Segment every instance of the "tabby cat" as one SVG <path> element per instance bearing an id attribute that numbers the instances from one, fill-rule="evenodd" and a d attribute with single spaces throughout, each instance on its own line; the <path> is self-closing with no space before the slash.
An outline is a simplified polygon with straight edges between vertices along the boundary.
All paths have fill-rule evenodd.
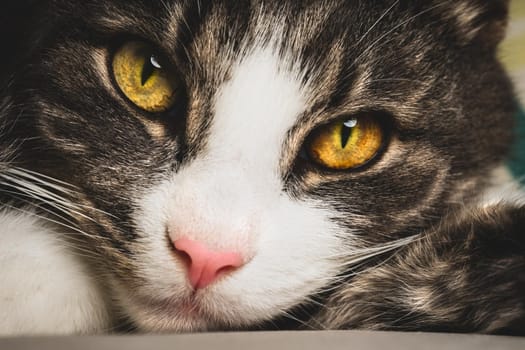
<path id="1" fill-rule="evenodd" d="M 371 329 L 525 334 L 525 208 L 518 188 L 505 178 L 504 164 L 515 136 L 513 118 L 516 108 L 511 84 L 495 55 L 504 34 L 508 9 L 507 0 L 83 0 L 4 1 L 2 5 L 0 81 L 0 334 L 89 334 L 119 331 L 168 332 L 272 329 Z"/>

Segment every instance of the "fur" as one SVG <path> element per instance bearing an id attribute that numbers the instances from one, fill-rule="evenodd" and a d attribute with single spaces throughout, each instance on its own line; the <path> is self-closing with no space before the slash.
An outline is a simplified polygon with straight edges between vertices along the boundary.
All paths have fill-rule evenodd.
<path id="1" fill-rule="evenodd" d="M 508 4 L 505 0 L 363 1 L 326 0 L 176 1 L 98 1 L 47 0 L 7 2 L 9 16 L 2 23 L 12 35 L 0 38 L 10 55 L 2 58 L 0 104 L 0 203 L 2 207 L 0 247 L 22 246 L 22 253 L 15 259 L 11 248 L 0 250 L 0 259 L 10 262 L 0 280 L 0 334 L 90 333 L 114 330 L 165 332 L 275 328 L 363 328 L 524 334 L 525 303 L 523 289 L 525 249 L 519 228 L 524 224 L 522 203 L 494 196 L 492 174 L 503 166 L 513 140 L 513 115 L 515 108 L 512 86 L 495 54 L 504 33 Z M 111 59 L 120 45 L 129 40 L 143 40 L 159 50 L 181 86 L 175 108 L 160 114 L 144 113 L 122 94 L 112 76 Z M 349 171 L 327 171 L 305 156 L 304 145 L 317 128 L 339 118 L 372 113 L 383 125 L 386 137 L 384 148 L 365 167 Z M 202 290 L 193 291 L 187 281 L 184 262 L 171 241 L 182 236 L 198 240 L 213 248 L 239 251 L 249 263 Z M 44 326 L 40 317 L 24 323 L 38 306 L 54 320 Z M 38 303 L 36 288 L 48 281 L 45 303 Z M 38 259 L 31 259 L 32 243 L 42 246 Z M 4 228 L 20 220 L 16 231 Z M 68 306 L 60 313 L 52 311 L 63 304 Z M 34 272 L 20 276 L 23 268 Z"/>

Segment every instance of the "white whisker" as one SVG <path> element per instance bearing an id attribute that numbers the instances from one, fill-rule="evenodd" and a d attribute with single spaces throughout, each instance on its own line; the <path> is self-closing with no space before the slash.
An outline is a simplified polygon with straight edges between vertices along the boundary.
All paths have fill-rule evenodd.
<path id="1" fill-rule="evenodd" d="M 16 167 L 12 167 L 7 171 L 12 174 L 30 179 L 54 189 L 66 193 L 72 193 L 75 186 L 65 182 L 46 175 L 29 170 Z"/>
<path id="2" fill-rule="evenodd" d="M 69 216 L 74 216 L 74 214 L 87 220 L 94 222 L 96 222 L 96 220 L 88 216 L 82 212 L 75 205 L 60 197 L 52 198 L 48 198 L 51 196 L 46 196 L 43 189 L 34 190 L 35 187 L 29 186 L 25 183 L 21 185 L 10 183 L 4 183 L 3 185 L 11 188 L 18 191 L 17 192 L 11 191 L 4 191 L 4 193 L 10 193 L 15 196 L 30 198 L 41 201 L 45 204 L 50 206 Z"/>
<path id="3" fill-rule="evenodd" d="M 30 216 L 33 216 L 44 221 L 48 221 L 49 222 L 66 228 L 72 231 L 93 239 L 98 239 L 102 238 L 102 237 L 89 234 L 76 227 L 72 226 L 45 216 L 39 215 L 31 211 L 20 208 L 12 205 L 6 204 L 2 204 L 2 207 L 14 210 Z"/>
<path id="4" fill-rule="evenodd" d="M 301 320 L 294 316 L 289 312 L 288 311 L 284 311 L 283 314 L 284 317 L 292 320 L 300 324 L 308 329 L 313 330 L 314 330 L 314 327 L 311 325 L 302 320 Z"/>
<path id="5" fill-rule="evenodd" d="M 54 216 L 56 216 L 65 221 L 73 225 L 75 224 L 66 218 L 59 215 L 55 212 L 51 210 L 36 204 L 29 200 L 28 199 L 36 199 L 34 196 L 23 193 L 2 189 L 0 189 L 0 192 L 3 193 L 16 196 L 19 201 L 30 206 L 33 206 Z M 59 206 L 52 203 L 43 203 L 49 205 L 56 209 L 60 210 L 62 212 L 67 215 L 70 213 Z M 23 199 L 24 198 L 29 198 L 27 199 Z M 9 186 L 11 185 L 6 185 Z"/>
<path id="6" fill-rule="evenodd" d="M 356 66 L 357 62 L 367 54 L 375 47 L 382 42 L 382 40 L 404 25 L 413 21 L 419 17 L 434 10 L 435 9 L 445 5 L 446 4 L 440 3 L 426 9 L 403 21 L 399 23 L 392 28 L 388 31 L 384 33 L 378 38 L 374 41 L 356 58 L 351 66 L 351 68 Z"/>
<path id="7" fill-rule="evenodd" d="M 51 201 L 50 200 L 38 195 L 42 193 L 34 191 L 30 188 L 25 187 L 17 184 L 11 183 L 4 183 L 3 186 L 11 188 L 19 192 L 10 191 L 10 193 L 15 195 L 18 193 L 23 196 L 32 198 L 33 199 L 41 200 L 42 202 L 61 210 L 62 211 L 68 213 L 71 208 L 67 205 L 68 203 L 59 200 L 55 201 Z"/>
<path id="8" fill-rule="evenodd" d="M 386 16 L 390 13 L 399 2 L 399 0 L 397 0 L 387 9 L 371 27 L 365 32 L 355 45 L 356 46 L 358 46 L 368 35 Z"/>
<path id="9" fill-rule="evenodd" d="M 91 210 L 116 219 L 116 216 L 100 209 L 81 204 L 74 204 L 69 200 L 41 187 L 39 184 L 62 193 L 72 196 L 79 193 L 73 190 L 75 186 L 60 180 L 32 171 L 20 168 L 7 168 L 6 173 L 9 173 L 10 175 L 0 173 L 0 178 L 17 183 L 22 188 L 18 188 L 22 191 L 31 190 L 33 194 L 43 201 L 47 202 L 46 199 L 58 202 L 72 212 L 89 220 L 94 222 L 96 221 L 82 212 L 85 210 Z"/>

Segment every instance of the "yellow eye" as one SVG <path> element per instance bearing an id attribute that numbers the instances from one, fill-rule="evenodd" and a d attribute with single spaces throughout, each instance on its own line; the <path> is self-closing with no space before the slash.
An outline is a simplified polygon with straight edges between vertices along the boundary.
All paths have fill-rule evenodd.
<path id="1" fill-rule="evenodd" d="M 139 42 L 128 42 L 119 49 L 114 56 L 112 65 L 115 80 L 121 90 L 127 97 L 132 102 L 139 107 L 149 112 L 164 112 L 173 106 L 177 97 L 177 85 L 171 71 L 162 66 L 162 63 L 151 48 L 147 44 Z"/>
<path id="2" fill-rule="evenodd" d="M 337 121 L 322 127 L 313 134 L 308 145 L 307 151 L 312 159 L 319 164 L 324 167 L 335 170 L 347 170 L 359 167 L 370 161 L 379 151 L 383 145 L 384 133 L 383 129 L 378 121 L 374 118 L 370 116 L 361 116 Z"/>

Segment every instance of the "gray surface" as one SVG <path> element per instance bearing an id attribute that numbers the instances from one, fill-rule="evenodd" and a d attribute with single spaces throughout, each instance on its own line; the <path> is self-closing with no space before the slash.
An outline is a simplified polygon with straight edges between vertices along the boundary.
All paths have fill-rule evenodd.
<path id="1" fill-rule="evenodd" d="M 13 339 L 0 339 L 0 349 L 37 349 L 41 350 L 90 349 L 100 350 L 109 349 L 118 349 L 133 350 L 137 349 L 160 350 L 167 349 L 174 350 L 181 349 L 196 350 L 203 349 L 226 350 L 239 349 L 270 350 L 285 349 L 289 350 L 330 349 L 397 350 L 415 350 L 452 349 L 471 350 L 487 349 L 496 350 L 500 349 L 525 350 L 525 338 L 501 337 L 489 336 L 411 333 L 361 332 L 327 332 L 277 332 L 229 333 L 157 336 L 130 336 L 51 338 Z"/>

